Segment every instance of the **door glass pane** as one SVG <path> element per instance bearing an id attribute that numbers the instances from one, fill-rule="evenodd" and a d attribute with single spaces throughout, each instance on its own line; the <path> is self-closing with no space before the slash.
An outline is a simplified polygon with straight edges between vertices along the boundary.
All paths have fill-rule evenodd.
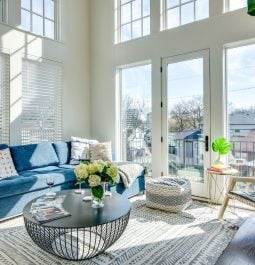
<path id="1" fill-rule="evenodd" d="M 233 149 L 229 156 L 229 165 L 238 169 L 242 177 L 255 177 L 255 99 L 255 74 L 254 76 L 255 68 L 255 44 L 235 48 L 227 49 L 227 78 L 228 100 L 228 106 L 229 122 L 228 126 L 229 130 L 229 136 Z M 243 184 L 239 187 L 247 189 L 254 189 L 254 185 L 245 185 Z"/>
<path id="2" fill-rule="evenodd" d="M 203 86 L 204 81 L 203 74 L 203 58 L 201 58 L 168 64 L 167 81 L 168 105 L 168 163 L 169 175 L 175 175 L 188 178 L 193 182 L 197 182 L 204 183 L 204 178 L 203 154 L 204 150 L 203 123 Z"/>
<path id="3" fill-rule="evenodd" d="M 149 172 L 151 171 L 151 156 L 152 136 L 151 132 L 152 126 L 152 117 L 151 94 L 151 65 L 144 65 L 121 70 L 121 95 L 122 93 L 121 102 L 121 132 L 122 160 L 133 161 L 140 163 L 147 167 Z"/>

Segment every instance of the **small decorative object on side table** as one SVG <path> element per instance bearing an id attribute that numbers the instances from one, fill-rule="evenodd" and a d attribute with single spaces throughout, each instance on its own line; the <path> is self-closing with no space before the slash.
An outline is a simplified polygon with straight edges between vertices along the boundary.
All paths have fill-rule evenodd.
<path id="1" fill-rule="evenodd" d="M 91 163 L 84 162 L 78 165 L 74 170 L 77 177 L 77 183 L 79 184 L 84 183 L 88 184 L 91 189 L 91 199 L 93 208 L 100 208 L 104 206 L 104 199 L 106 194 L 105 190 L 105 186 L 108 182 L 111 185 L 116 185 L 119 180 L 118 168 L 109 161 L 96 160 Z"/>

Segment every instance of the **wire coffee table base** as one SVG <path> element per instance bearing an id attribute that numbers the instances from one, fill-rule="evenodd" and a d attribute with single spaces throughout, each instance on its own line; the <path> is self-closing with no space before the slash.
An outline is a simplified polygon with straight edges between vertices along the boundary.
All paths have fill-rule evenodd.
<path id="1" fill-rule="evenodd" d="M 101 253 L 108 248 L 115 242 L 118 240 L 124 231 L 129 221 L 130 211 L 127 214 L 119 218 L 108 223 L 90 227 L 78 228 L 70 228 L 48 227 L 44 224 L 33 222 L 24 217 L 26 230 L 34 242 L 42 249 L 52 254 L 68 260 L 82 260 L 91 258 Z"/>

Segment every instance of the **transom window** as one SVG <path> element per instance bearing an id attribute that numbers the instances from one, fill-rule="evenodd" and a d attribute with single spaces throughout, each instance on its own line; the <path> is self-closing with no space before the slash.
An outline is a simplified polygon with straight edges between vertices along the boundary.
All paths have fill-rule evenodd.
<path id="1" fill-rule="evenodd" d="M 226 0 L 225 4 L 226 6 L 226 11 L 232 11 L 246 7 L 247 7 L 247 0 Z"/>
<path id="2" fill-rule="evenodd" d="M 204 19 L 209 17 L 209 0 L 163 0 L 163 9 L 164 11 L 163 28 L 166 29 L 177 27 L 186 24 L 191 23 L 198 20 Z"/>
<path id="3" fill-rule="evenodd" d="M 21 0 L 21 25 L 22 29 L 40 35 L 53 39 L 56 39 L 56 0 Z"/>
<path id="4" fill-rule="evenodd" d="M 122 42 L 148 35 L 150 34 L 150 0 L 119 0 L 119 42 Z"/>

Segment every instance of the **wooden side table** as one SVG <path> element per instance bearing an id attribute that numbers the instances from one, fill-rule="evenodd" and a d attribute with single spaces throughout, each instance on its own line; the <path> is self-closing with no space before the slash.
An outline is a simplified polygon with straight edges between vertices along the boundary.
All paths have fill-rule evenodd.
<path id="1" fill-rule="evenodd" d="M 209 203 L 212 204 L 221 204 L 220 199 L 223 195 L 224 197 L 224 191 L 226 190 L 227 184 L 229 178 L 227 177 L 236 176 L 239 172 L 239 171 L 235 169 L 231 168 L 226 170 L 225 170 L 222 172 L 215 171 L 213 170 L 207 169 L 208 183 L 209 199 Z M 218 183 L 217 181 L 219 177 L 223 177 L 224 179 L 224 183 L 222 187 L 218 185 Z M 218 197 L 217 195 L 218 192 Z"/>

